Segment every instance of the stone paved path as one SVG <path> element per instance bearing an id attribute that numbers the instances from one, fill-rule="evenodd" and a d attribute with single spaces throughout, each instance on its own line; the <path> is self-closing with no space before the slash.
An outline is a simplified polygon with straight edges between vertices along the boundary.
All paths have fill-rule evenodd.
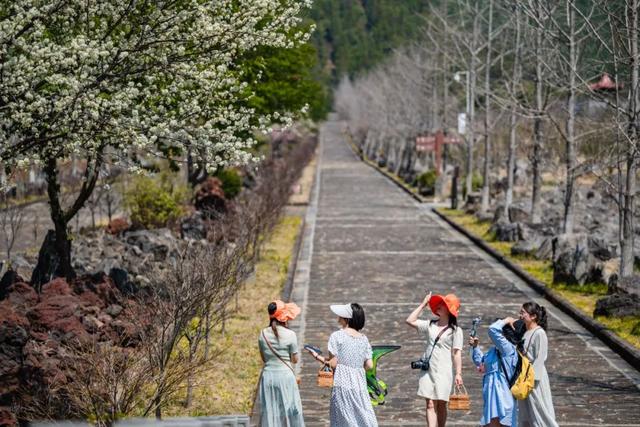
<path id="1" fill-rule="evenodd" d="M 399 344 L 403 349 L 382 358 L 378 375 L 390 385 L 386 406 L 375 408 L 381 426 L 424 426 L 424 401 L 416 397 L 417 377 L 408 362 L 418 359 L 424 349 L 414 330 L 404 324 L 404 320 L 423 297 L 425 288 L 437 293 L 455 292 L 462 300 L 460 322 L 467 335 L 472 317 L 480 315 L 486 320 L 479 334 L 486 345 L 488 323 L 497 316 L 516 315 L 522 302 L 533 299 L 548 307 L 550 314 L 549 340 L 551 349 L 548 365 L 558 422 L 564 426 L 640 426 L 640 377 L 637 371 L 620 359 L 598 340 L 558 310 L 542 300 L 514 276 L 451 229 L 431 213 L 428 206 L 420 205 L 381 175 L 358 160 L 343 140 L 341 123 L 329 122 L 322 127 L 319 162 L 315 189 L 307 215 L 304 240 L 294 280 L 293 300 L 303 306 L 303 314 L 294 326 L 302 343 L 312 343 L 325 349 L 329 334 L 336 329 L 336 320 L 327 307 L 332 303 L 360 302 L 365 308 L 367 321 L 364 331 L 372 343 Z M 329 390 L 315 386 L 317 364 L 305 353 L 301 371 L 303 384 L 301 390 L 307 426 L 328 426 Z M 479 419 L 481 376 L 474 371 L 465 347 L 463 361 L 464 379 L 472 399 L 472 410 L 468 412 L 450 412 L 449 426 L 476 426 Z"/>

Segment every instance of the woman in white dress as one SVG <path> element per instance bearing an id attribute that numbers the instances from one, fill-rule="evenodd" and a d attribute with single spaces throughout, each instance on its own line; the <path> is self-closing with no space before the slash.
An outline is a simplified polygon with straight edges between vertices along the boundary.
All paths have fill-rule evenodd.
<path id="1" fill-rule="evenodd" d="M 314 350 L 307 349 L 315 359 L 324 364 L 329 364 L 334 370 L 334 379 L 330 404 L 330 427 L 378 427 L 377 421 L 367 388 L 365 371 L 373 367 L 371 346 L 366 336 L 359 332 L 365 325 L 365 316 L 364 311 L 360 305 L 356 303 L 340 305 L 331 305 L 330 310 L 338 316 L 338 323 L 341 329 L 331 334 L 328 344 L 328 357 L 319 356 Z"/>
<path id="2" fill-rule="evenodd" d="M 533 365 L 535 378 L 534 388 L 530 395 L 524 400 L 518 401 L 518 427 L 558 427 L 555 416 L 549 380 L 545 364 L 548 352 L 548 341 L 546 333 L 547 321 L 546 309 L 534 302 L 527 302 L 521 307 L 520 318 L 525 322 L 526 330 L 524 337 L 524 347 L 527 357 Z"/>
<path id="3" fill-rule="evenodd" d="M 455 368 L 455 384 L 459 386 L 463 385 L 461 351 L 463 344 L 463 333 L 461 328 L 457 327 L 457 318 L 460 305 L 459 299 L 453 294 L 432 296 L 429 292 L 422 302 L 409 316 L 406 320 L 407 324 L 415 328 L 426 340 L 426 347 L 422 360 L 429 360 L 429 369 L 420 371 L 419 385 L 417 394 L 426 399 L 426 419 L 428 427 L 445 427 L 447 416 L 447 405 L 454 381 L 451 368 Z M 438 318 L 430 321 L 418 319 L 420 315 L 427 305 Z"/>

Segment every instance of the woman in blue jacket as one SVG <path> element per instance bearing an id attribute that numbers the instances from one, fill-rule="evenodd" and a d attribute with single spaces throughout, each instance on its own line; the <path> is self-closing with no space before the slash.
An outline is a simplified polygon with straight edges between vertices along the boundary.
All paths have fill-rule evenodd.
<path id="1" fill-rule="evenodd" d="M 469 342 L 472 347 L 472 360 L 479 370 L 484 373 L 483 382 L 483 398 L 484 402 L 482 419 L 479 423 L 483 426 L 497 427 L 502 426 L 517 426 L 517 405 L 510 390 L 509 381 L 512 378 L 518 362 L 518 356 L 517 349 L 522 346 L 522 341 L 525 330 L 525 324 L 521 321 L 508 317 L 504 319 L 495 321 L 489 328 L 489 336 L 494 345 L 484 354 L 478 347 L 478 339 L 474 337 L 470 338 Z"/>

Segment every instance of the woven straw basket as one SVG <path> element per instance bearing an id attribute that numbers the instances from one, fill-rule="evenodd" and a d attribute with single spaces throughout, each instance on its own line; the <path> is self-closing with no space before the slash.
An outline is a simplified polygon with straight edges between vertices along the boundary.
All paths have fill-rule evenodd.
<path id="1" fill-rule="evenodd" d="M 470 410 L 470 399 L 466 389 L 463 384 L 462 386 L 456 386 L 452 395 L 450 395 L 449 402 L 449 410 Z"/>
<path id="2" fill-rule="evenodd" d="M 319 387 L 333 387 L 333 372 L 329 366 L 326 365 L 318 371 L 317 378 L 317 383 Z"/>

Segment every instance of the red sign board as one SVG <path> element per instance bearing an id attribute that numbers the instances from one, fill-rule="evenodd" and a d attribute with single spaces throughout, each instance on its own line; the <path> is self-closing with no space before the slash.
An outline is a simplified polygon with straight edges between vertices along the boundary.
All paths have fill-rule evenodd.
<path id="1" fill-rule="evenodd" d="M 441 129 L 434 135 L 418 136 L 416 139 L 416 152 L 431 152 L 435 151 L 436 171 L 440 174 L 441 164 L 441 156 L 442 146 L 445 144 L 457 144 L 462 142 L 456 135 L 447 135 L 446 137 Z"/>
<path id="2" fill-rule="evenodd" d="M 416 138 L 416 151 L 421 152 L 426 152 L 435 150 L 436 144 L 436 137 L 433 135 L 426 136 L 420 136 Z"/>

